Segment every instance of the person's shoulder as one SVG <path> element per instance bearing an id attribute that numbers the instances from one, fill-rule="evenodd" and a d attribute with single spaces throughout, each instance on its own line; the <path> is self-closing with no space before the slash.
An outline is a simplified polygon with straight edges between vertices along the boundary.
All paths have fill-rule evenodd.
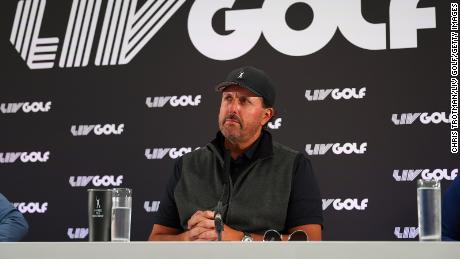
<path id="1" fill-rule="evenodd" d="M 8 199 L 1 193 L 0 194 L 0 204 L 2 204 L 2 206 L 10 205 L 12 206 Z"/>
<path id="2" fill-rule="evenodd" d="M 9 201 L 5 196 L 0 193 L 0 220 L 7 215 L 8 215 L 12 212 L 15 212 L 12 214 L 20 214 L 20 213 Z"/>
<path id="3" fill-rule="evenodd" d="M 206 161 L 214 157 L 214 153 L 212 149 L 211 144 L 207 144 L 206 146 L 198 148 L 188 153 L 184 154 L 181 158 L 181 163 L 186 162 L 190 162 L 201 163 Z"/>
<path id="4" fill-rule="evenodd" d="M 285 154 L 289 154 L 295 157 L 296 164 L 297 163 L 306 163 L 306 164 L 310 163 L 310 159 L 309 159 L 308 155 L 305 154 L 301 152 L 283 144 L 274 141 L 273 144 L 274 151 L 276 150 L 279 152 L 284 152 Z"/>
<path id="5" fill-rule="evenodd" d="M 453 182 L 454 186 L 460 187 L 460 176 L 457 175 Z"/>
<path id="6" fill-rule="evenodd" d="M 447 193 L 451 192 L 457 196 L 460 197 L 460 176 L 457 175 L 456 177 L 450 185 L 448 189 Z"/>
<path id="7" fill-rule="evenodd" d="M 200 147 L 185 154 L 180 158 L 187 159 L 188 159 L 201 156 L 204 154 L 208 154 L 206 153 L 210 152 L 209 144 L 202 147 Z"/>
<path id="8" fill-rule="evenodd" d="M 297 155 L 301 154 L 300 152 L 290 147 L 275 141 L 273 141 L 273 145 L 274 151 L 283 152 L 293 155 L 297 156 Z"/>

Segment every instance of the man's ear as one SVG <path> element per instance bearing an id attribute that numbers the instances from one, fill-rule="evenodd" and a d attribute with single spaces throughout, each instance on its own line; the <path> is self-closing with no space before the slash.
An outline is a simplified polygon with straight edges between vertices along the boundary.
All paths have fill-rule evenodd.
<path id="1" fill-rule="evenodd" d="M 264 125 L 273 117 L 274 113 L 274 109 L 272 108 L 265 108 L 264 111 L 262 119 L 262 125 Z"/>

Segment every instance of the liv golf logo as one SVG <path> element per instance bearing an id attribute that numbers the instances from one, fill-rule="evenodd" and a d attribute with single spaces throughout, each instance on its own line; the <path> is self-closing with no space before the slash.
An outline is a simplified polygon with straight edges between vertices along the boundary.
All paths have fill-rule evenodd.
<path id="1" fill-rule="evenodd" d="M 30 112 L 34 113 L 41 112 L 48 112 L 50 111 L 52 102 L 50 101 L 49 101 L 45 103 L 43 102 L 30 102 L 8 103 L 1 103 L 0 106 L 0 111 L 3 113 L 16 113 L 20 111 L 21 110 L 25 113 L 30 113 Z"/>
<path id="2" fill-rule="evenodd" d="M 419 234 L 419 228 L 417 227 L 395 227 L 394 230 L 394 234 L 397 239 L 412 239 L 416 238 Z"/>
<path id="3" fill-rule="evenodd" d="M 197 106 L 200 104 L 202 95 L 197 95 L 194 97 L 191 95 L 183 95 L 181 96 L 167 96 L 151 97 L 147 97 L 146 99 L 146 103 L 147 107 L 152 108 L 160 108 L 164 107 L 167 103 L 173 107 L 183 106 L 181 107 L 190 106 Z"/>
<path id="4" fill-rule="evenodd" d="M 149 213 L 153 212 L 157 212 L 159 208 L 160 204 L 160 201 L 145 201 L 144 203 L 144 207 L 145 211 Z"/>
<path id="5" fill-rule="evenodd" d="M 70 176 L 69 181 L 70 185 L 73 187 L 85 187 L 89 184 L 91 183 L 94 187 L 96 187 L 105 186 L 103 187 L 113 186 L 117 187 L 121 185 L 123 181 L 124 176 L 122 175 L 117 176 L 111 175 L 107 175 L 99 176 L 101 175 L 96 175 L 94 176 Z"/>
<path id="6" fill-rule="evenodd" d="M 364 210 L 366 209 L 368 205 L 369 199 L 367 198 L 360 200 L 356 198 L 352 199 L 353 198 L 349 198 L 345 199 L 322 199 L 322 205 L 323 211 L 325 210 L 332 205 L 332 208 L 337 211 L 344 210 L 350 211 L 351 210 Z"/>
<path id="7" fill-rule="evenodd" d="M 453 180 L 457 177 L 458 173 L 458 168 L 452 170 L 446 169 L 436 169 L 432 170 L 428 169 L 407 169 L 401 170 L 397 169 L 393 171 L 393 177 L 396 181 L 401 182 L 413 181 L 416 177 L 420 175 L 422 179 L 427 180 L 438 180 L 436 181 L 445 180 Z"/>
<path id="8" fill-rule="evenodd" d="M 229 60 L 237 58 L 249 52 L 257 43 L 262 35 L 273 48 L 284 54 L 292 56 L 304 56 L 317 52 L 327 45 L 338 31 L 351 43 L 358 47 L 369 50 L 380 50 L 387 49 L 387 39 L 389 43 L 388 49 L 417 48 L 417 30 L 422 29 L 436 28 L 435 7 L 417 8 L 419 0 L 395 0 L 389 1 L 389 16 L 388 24 L 382 23 L 369 23 L 362 15 L 362 1 L 356 0 L 330 0 L 326 1 L 304 0 L 265 0 L 260 9 L 230 10 L 237 1 L 233 0 L 196 0 L 191 8 L 188 20 L 189 35 L 193 44 L 203 55 L 216 60 Z M 296 3 L 305 3 L 313 10 L 314 16 L 310 25 L 302 30 L 294 30 L 286 22 L 286 15 L 290 7 Z M 225 36 L 217 33 L 213 28 L 212 21 L 217 12 L 225 9 L 225 29 L 231 33 Z"/>
<path id="9" fill-rule="evenodd" d="M 339 100 L 341 99 L 348 100 L 352 98 L 355 99 L 361 99 L 365 97 L 366 93 L 366 87 L 364 87 L 358 90 L 356 88 L 334 89 L 324 89 L 306 90 L 305 95 L 306 99 L 309 101 L 322 101 L 326 99 L 329 95 L 335 100 Z"/>
<path id="10" fill-rule="evenodd" d="M 154 36 L 180 7 L 184 4 L 186 0 L 148 0 L 139 8 L 136 0 L 108 0 L 105 12 L 101 14 L 101 6 L 102 0 L 73 0 L 67 24 L 66 34 L 63 42 L 57 37 L 40 38 L 40 33 L 47 0 L 20 0 L 18 2 L 10 37 L 10 41 L 30 69 L 46 69 L 53 68 L 56 62 L 56 55 L 58 46 L 62 49 L 59 59 L 59 67 L 83 67 L 88 65 L 95 38 L 96 27 L 100 16 L 104 16 L 94 63 L 96 66 L 115 65 L 128 64 Z"/>
<path id="11" fill-rule="evenodd" d="M 360 144 L 356 143 L 342 143 L 344 144 L 338 143 L 316 144 L 306 144 L 306 146 L 305 150 L 308 155 L 324 155 L 330 150 L 332 150 L 332 153 L 336 155 L 340 155 L 345 154 L 345 155 L 356 154 L 364 154 L 367 150 L 367 142 L 364 142 Z"/>
<path id="12" fill-rule="evenodd" d="M 274 122 L 268 122 L 268 126 L 269 128 L 274 130 L 279 129 L 282 125 L 282 118 L 278 118 L 274 120 L 272 121 Z"/>
<path id="13" fill-rule="evenodd" d="M 231 10 L 237 0 L 195 0 L 188 15 L 188 31 L 190 39 L 196 49 L 205 56 L 215 60 L 228 60 L 235 59 L 249 52 L 257 43 L 262 35 L 273 48 L 288 56 L 305 56 L 319 51 L 329 43 L 337 31 L 341 32 L 350 43 L 358 47 L 369 50 L 416 48 L 418 44 L 417 39 L 418 30 L 436 28 L 435 7 L 417 8 L 419 0 L 393 0 L 388 3 L 389 16 L 388 23 L 369 23 L 361 14 L 361 0 L 333 0 L 325 1 L 303 0 L 265 0 L 261 8 L 255 9 Z M 98 39 L 94 64 L 98 66 L 128 64 L 145 46 L 183 4 L 186 0 L 147 0 L 142 6 L 138 6 L 138 0 L 107 0 L 106 9 L 101 11 L 102 0 L 73 0 L 67 22 L 67 27 L 63 43 L 59 37 L 39 37 L 46 4 L 46 0 L 19 0 L 17 6 L 10 36 L 10 41 L 30 69 L 49 69 L 58 63 L 60 68 L 83 67 L 88 65 L 93 45 Z M 302 30 L 292 30 L 286 22 L 286 14 L 291 6 L 296 3 L 308 4 L 314 13 L 314 19 L 308 27 Z M 227 35 L 218 34 L 213 28 L 212 21 L 218 11 L 225 10 L 225 29 L 232 32 Z M 103 20 L 100 35 L 96 35 L 98 21 L 101 15 Z M 58 61 L 56 55 L 58 47 L 62 50 Z"/>
<path id="14" fill-rule="evenodd" d="M 0 152 L 0 164 L 9 163 L 14 163 L 17 161 L 19 161 L 23 163 L 43 163 L 47 162 L 50 157 L 50 151 L 47 151 L 43 152 Z"/>
<path id="15" fill-rule="evenodd" d="M 432 114 L 425 112 L 421 113 L 411 113 L 393 114 L 391 119 L 394 124 L 397 125 L 409 125 L 414 124 L 417 120 L 426 125 L 427 124 L 429 124 L 450 123 L 452 119 L 452 115 L 445 112 L 438 112 L 430 113 Z"/>
<path id="16" fill-rule="evenodd" d="M 98 124 L 96 125 L 72 125 L 70 130 L 72 135 L 75 136 L 87 136 L 92 132 L 96 135 L 98 136 L 103 135 L 120 135 L 123 133 L 125 124 L 106 124 L 104 125 Z"/>
<path id="17" fill-rule="evenodd" d="M 67 236 L 71 239 L 85 239 L 89 233 L 89 229 L 87 228 L 68 228 L 67 232 Z"/>
<path id="18" fill-rule="evenodd" d="M 24 214 L 27 213 L 31 214 L 36 213 L 42 214 L 46 212 L 48 208 L 48 202 L 41 203 L 37 202 L 28 202 L 30 203 L 22 202 L 15 202 L 17 203 L 13 203 L 13 206 L 19 210 L 20 212 Z"/>
<path id="19" fill-rule="evenodd" d="M 187 153 L 192 152 L 192 148 L 190 147 L 182 147 L 180 148 L 149 148 L 145 149 L 145 156 L 148 160 L 157 159 L 162 159 L 167 156 L 172 159 L 175 159 L 182 156 Z"/>

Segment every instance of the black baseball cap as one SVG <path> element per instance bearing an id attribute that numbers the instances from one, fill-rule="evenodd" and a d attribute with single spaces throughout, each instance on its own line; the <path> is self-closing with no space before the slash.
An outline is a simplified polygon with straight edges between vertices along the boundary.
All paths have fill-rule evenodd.
<path id="1" fill-rule="evenodd" d="M 275 87 L 272 81 L 265 72 L 261 70 L 251 66 L 245 66 L 234 70 L 229 73 L 224 81 L 220 83 L 215 87 L 216 91 L 222 92 L 225 88 L 229 86 L 236 85 L 247 89 L 252 92 L 258 96 L 263 98 L 265 104 L 269 107 L 273 107 L 275 103 L 276 95 Z"/>

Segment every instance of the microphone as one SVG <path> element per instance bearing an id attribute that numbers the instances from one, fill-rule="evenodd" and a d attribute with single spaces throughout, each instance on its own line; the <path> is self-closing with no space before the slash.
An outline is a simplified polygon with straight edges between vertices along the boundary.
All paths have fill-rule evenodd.
<path id="1" fill-rule="evenodd" d="M 218 241 L 222 241 L 222 232 L 224 228 L 224 224 L 222 214 L 224 213 L 223 210 L 223 206 L 222 201 L 227 190 L 230 186 L 229 180 L 230 174 L 230 164 L 231 160 L 230 151 L 225 149 L 224 154 L 224 174 L 223 176 L 224 184 L 221 196 L 219 200 L 218 201 L 214 216 L 215 229 L 217 234 L 217 239 Z M 227 194 L 226 200 L 228 205 L 229 194 Z"/>
<path id="2" fill-rule="evenodd" d="M 222 232 L 224 227 L 221 212 L 222 214 L 222 203 L 219 199 L 218 204 L 215 213 L 214 218 L 215 228 L 217 235 L 217 239 L 218 241 L 222 241 Z"/>

